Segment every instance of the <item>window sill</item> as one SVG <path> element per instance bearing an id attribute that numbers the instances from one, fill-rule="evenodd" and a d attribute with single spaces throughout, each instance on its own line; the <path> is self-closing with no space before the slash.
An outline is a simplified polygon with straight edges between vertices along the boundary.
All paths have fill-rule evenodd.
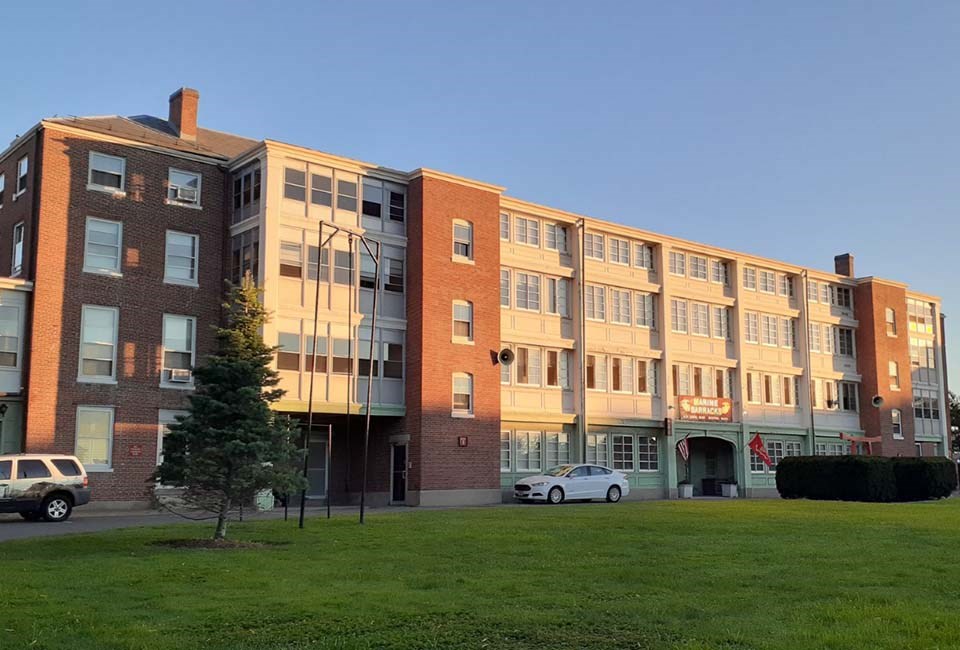
<path id="1" fill-rule="evenodd" d="M 100 473 L 114 473 L 114 468 L 107 466 L 95 466 L 85 465 L 84 468 L 87 474 Z"/>
<path id="2" fill-rule="evenodd" d="M 88 384 L 114 385 L 118 384 L 117 380 L 112 378 L 103 378 L 91 377 L 77 376 L 77 383 Z"/>
<path id="3" fill-rule="evenodd" d="M 109 270 L 92 268 L 84 267 L 82 272 L 91 274 L 112 277 L 119 278 L 123 278 L 123 273 L 118 271 L 113 271 Z"/>
<path id="4" fill-rule="evenodd" d="M 188 203 L 172 200 L 168 198 L 164 198 L 164 204 L 169 206 L 173 206 L 182 207 L 195 210 L 203 210 L 202 206 L 197 204 Z"/>
<path id="5" fill-rule="evenodd" d="M 187 391 L 195 390 L 195 386 L 193 382 L 187 383 L 182 383 L 160 382 L 159 386 L 160 388 L 176 390 Z"/>
<path id="6" fill-rule="evenodd" d="M 473 346 L 475 345 L 475 341 L 461 338 L 453 337 L 452 339 L 452 343 L 455 344 Z"/>
<path id="7" fill-rule="evenodd" d="M 22 196 L 26 193 L 26 188 L 15 193 L 11 196 L 13 201 L 17 201 Z"/>
<path id="8" fill-rule="evenodd" d="M 451 261 L 455 263 L 463 264 L 468 265 L 475 266 L 475 261 L 472 259 L 461 257 L 455 255 L 451 257 Z"/>
<path id="9" fill-rule="evenodd" d="M 127 194 L 125 191 L 113 188 L 88 183 L 87 188 L 88 191 L 94 191 L 108 194 L 119 199 L 126 198 Z"/>
<path id="10" fill-rule="evenodd" d="M 182 280 L 167 278 L 163 279 L 164 284 L 179 286 L 189 287 L 194 288 L 198 288 L 199 284 L 197 282 L 193 282 Z"/>
<path id="11" fill-rule="evenodd" d="M 476 416 L 472 413 L 467 413 L 452 411 L 451 416 L 452 418 L 463 419 L 472 419 Z"/>

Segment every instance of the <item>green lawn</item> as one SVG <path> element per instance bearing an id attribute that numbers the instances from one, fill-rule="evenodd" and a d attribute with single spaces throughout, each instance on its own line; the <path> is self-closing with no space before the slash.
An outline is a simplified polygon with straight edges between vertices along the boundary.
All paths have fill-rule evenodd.
<path id="1" fill-rule="evenodd" d="M 405 512 L 370 516 L 362 529 L 352 517 L 308 520 L 307 531 L 297 531 L 295 521 L 237 524 L 229 530 L 234 539 L 282 543 L 268 548 L 223 551 L 173 550 L 149 544 L 159 539 L 207 535 L 211 526 L 184 525 L 0 544 L 0 645 L 1 649 L 224 648 L 488 648 L 492 649 L 657 648 L 839 648 L 940 649 L 960 647 L 960 574 L 955 559 L 960 549 L 960 499 L 934 503 L 885 505 L 773 501 L 651 502 Z"/>

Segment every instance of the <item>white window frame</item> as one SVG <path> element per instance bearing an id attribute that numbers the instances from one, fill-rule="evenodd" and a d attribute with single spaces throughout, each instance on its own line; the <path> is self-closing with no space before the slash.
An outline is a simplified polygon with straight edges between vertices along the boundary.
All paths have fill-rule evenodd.
<path id="1" fill-rule="evenodd" d="M 452 260 L 460 262 L 473 262 L 474 258 L 474 227 L 472 222 L 460 219 L 455 219 L 452 223 Z M 457 227 L 466 228 L 469 234 L 467 239 L 457 236 Z M 465 244 L 467 247 L 467 255 L 457 252 L 457 244 Z"/>
<path id="2" fill-rule="evenodd" d="M 729 309 L 724 306 L 718 306 L 714 305 L 712 308 L 713 323 L 712 332 L 714 338 L 730 341 L 731 337 L 729 322 Z"/>
<path id="3" fill-rule="evenodd" d="M 635 267 L 644 269 L 650 271 L 654 271 L 653 251 L 653 247 L 646 243 L 638 243 L 636 242 L 633 244 L 634 248 L 634 254 L 633 263 Z"/>
<path id="4" fill-rule="evenodd" d="M 87 189 L 94 191 L 105 192 L 111 194 L 123 196 L 127 193 L 125 192 L 126 182 L 126 158 L 124 157 L 105 154 L 99 152 L 91 151 L 88 157 L 88 176 Z M 120 180 L 120 184 L 119 188 L 101 185 L 93 181 L 94 161 L 95 157 L 117 160 L 121 161 Z"/>
<path id="5" fill-rule="evenodd" d="M 160 386 L 167 388 L 186 390 L 194 389 L 194 380 L 192 372 L 196 365 L 197 343 L 196 339 L 197 321 L 197 317 L 185 315 L 164 313 L 162 316 L 161 351 L 160 366 L 161 370 L 160 377 Z M 191 348 L 190 353 L 191 357 L 190 361 L 191 377 L 189 382 L 178 383 L 169 381 L 166 377 L 168 369 L 165 364 L 165 355 L 168 350 L 165 345 L 167 337 L 167 321 L 172 318 L 189 320 L 191 327 Z M 183 350 L 171 350 L 169 351 L 180 353 L 186 352 Z"/>
<path id="6" fill-rule="evenodd" d="M 117 357 L 119 322 L 119 308 L 107 306 L 84 304 L 81 308 L 81 315 L 78 358 L 78 371 L 77 382 L 82 383 L 94 383 L 117 384 Z M 112 347 L 112 372 L 110 376 L 92 375 L 83 375 L 83 347 L 85 342 L 83 334 L 88 310 L 111 311 L 114 316 L 114 321 Z M 94 342 L 90 343 L 102 344 L 106 342 Z"/>
<path id="7" fill-rule="evenodd" d="M 517 216 L 514 219 L 514 241 L 519 244 L 535 248 L 540 248 L 540 223 L 539 219 Z"/>
<path id="8" fill-rule="evenodd" d="M 29 156 L 24 156 L 17 161 L 16 172 L 16 178 L 13 199 L 15 200 L 26 192 L 28 185 L 27 177 L 29 172 Z"/>
<path id="9" fill-rule="evenodd" d="M 729 287 L 729 264 L 726 260 L 710 259 L 711 273 L 710 282 L 719 284 L 725 287 Z"/>
<path id="10" fill-rule="evenodd" d="M 629 240 L 610 237 L 609 244 L 610 257 L 609 262 L 612 264 L 624 265 L 625 266 L 630 264 L 630 244 Z"/>
<path id="11" fill-rule="evenodd" d="M 601 322 L 605 322 L 606 318 L 606 287 L 599 285 L 588 285 L 584 287 L 585 306 L 584 304 L 584 313 L 587 320 Z M 594 316 L 590 315 L 591 310 L 588 308 L 592 303 Z"/>
<path id="12" fill-rule="evenodd" d="M 742 285 L 744 289 L 752 291 L 757 291 L 757 270 L 755 267 L 745 266 L 743 270 L 743 278 Z"/>
<path id="13" fill-rule="evenodd" d="M 532 273 L 526 273 L 518 271 L 514 274 L 516 279 L 516 285 L 514 295 L 514 308 L 518 310 L 527 311 L 538 313 L 541 311 L 541 295 L 542 279 L 540 275 Z M 531 306 L 532 301 L 531 299 L 532 293 L 530 288 L 536 286 L 536 306 Z M 523 294 L 524 296 L 523 305 L 521 305 L 521 283 L 523 284 L 524 290 Z"/>
<path id="14" fill-rule="evenodd" d="M 691 302 L 689 312 L 689 325 L 690 333 L 695 336 L 706 337 L 710 337 L 710 312 L 709 305 L 703 303 Z"/>
<path id="15" fill-rule="evenodd" d="M 510 269 L 501 268 L 500 273 L 500 304 L 501 308 L 511 308 L 512 304 L 513 287 L 512 286 L 512 273 Z M 506 280 L 506 296 L 504 296 L 504 280 Z M 506 302 L 504 304 L 504 298 L 506 298 Z"/>
<path id="16" fill-rule="evenodd" d="M 165 432 L 171 424 L 177 424 L 177 416 L 187 416 L 190 412 L 186 410 L 168 409 L 158 409 L 158 431 L 156 455 L 157 458 L 156 463 L 158 467 L 163 461 L 163 441 L 165 436 Z"/>
<path id="17" fill-rule="evenodd" d="M 558 223 L 544 223 L 544 247 L 549 250 L 554 250 L 562 254 L 567 254 L 569 251 L 569 233 L 566 226 Z M 551 246 L 551 238 L 554 242 Z"/>
<path id="18" fill-rule="evenodd" d="M 17 277 L 21 275 L 23 271 L 23 260 L 25 233 L 25 222 L 21 221 L 14 225 L 13 229 L 12 242 L 11 273 L 11 277 Z"/>
<path id="19" fill-rule="evenodd" d="M 678 251 L 670 251 L 668 255 L 668 270 L 671 275 L 682 277 L 686 277 L 686 254 Z"/>
<path id="20" fill-rule="evenodd" d="M 164 273 L 164 283 L 195 287 L 199 286 L 199 268 L 200 236 L 197 234 L 168 229 L 165 234 Z M 193 271 L 194 279 L 188 280 L 169 276 L 170 240 L 170 234 L 191 238 L 194 243 Z"/>
<path id="21" fill-rule="evenodd" d="M 118 277 L 122 277 L 123 226 L 123 222 L 87 216 L 85 224 L 84 257 L 83 272 Z M 112 269 L 98 267 L 88 264 L 87 259 L 89 242 L 90 222 L 100 222 L 112 226 L 116 226 L 118 243 L 117 248 L 116 263 L 116 267 Z"/>
<path id="22" fill-rule="evenodd" d="M 202 174 L 198 172 L 194 172 L 178 168 L 168 167 L 167 194 L 164 202 L 169 205 L 174 205 L 196 209 L 202 209 L 201 203 L 202 191 Z M 175 173 L 197 177 L 196 200 L 191 202 L 178 199 L 170 198 L 170 193 L 171 189 L 175 188 L 179 189 L 181 187 L 173 184 L 172 179 L 173 172 Z"/>
<path id="23" fill-rule="evenodd" d="M 758 312 L 744 312 L 744 339 L 746 343 L 759 344 L 760 340 L 759 325 L 760 320 Z"/>
<path id="24" fill-rule="evenodd" d="M 451 417 L 470 418 L 474 417 L 475 407 L 475 393 L 474 378 L 471 373 L 459 372 L 452 373 L 451 394 Z M 459 393 L 469 395 L 469 409 L 458 409 L 456 405 L 457 385 L 456 387 L 457 379 L 466 379 L 469 383 L 469 393 Z"/>
<path id="25" fill-rule="evenodd" d="M 697 255 L 690 255 L 689 259 L 690 273 L 691 278 L 703 281 L 707 281 L 709 278 L 709 268 L 708 259 L 705 257 Z"/>
<path id="26" fill-rule="evenodd" d="M 689 330 L 689 317 L 688 304 L 686 300 L 676 299 L 671 299 L 671 331 L 675 333 L 687 334 Z"/>
<path id="27" fill-rule="evenodd" d="M 758 280 L 757 287 L 760 292 L 772 295 L 777 294 L 777 283 L 776 274 L 774 271 L 763 269 L 758 270 Z"/>
<path id="28" fill-rule="evenodd" d="M 630 291 L 612 288 L 610 290 L 611 305 L 610 322 L 614 324 L 632 325 L 632 299 Z"/>
<path id="29" fill-rule="evenodd" d="M 584 256 L 588 258 L 603 261 L 605 260 L 605 235 L 594 233 L 584 233 Z M 596 254 L 599 250 L 599 255 Z"/>
<path id="30" fill-rule="evenodd" d="M 511 222 L 510 215 L 506 213 L 501 213 L 499 226 L 500 230 L 500 241 L 510 241 L 511 227 Z"/>
<path id="31" fill-rule="evenodd" d="M 655 294 L 643 292 L 636 292 L 636 323 L 638 327 L 649 329 L 656 329 L 656 305 Z"/>
<path id="32" fill-rule="evenodd" d="M 904 439 L 902 428 L 902 411 L 896 408 L 891 410 L 891 417 L 892 435 L 894 439 L 900 440 Z"/>
<path id="33" fill-rule="evenodd" d="M 512 471 L 513 453 L 513 439 L 512 432 L 508 430 L 500 430 L 500 466 L 501 472 L 508 472 Z"/>
<path id="34" fill-rule="evenodd" d="M 473 344 L 474 340 L 474 310 L 472 302 L 464 300 L 454 300 L 452 303 L 452 338 L 453 342 L 463 344 Z M 457 322 L 467 322 L 469 327 L 469 332 L 468 336 L 461 336 L 456 333 L 456 326 Z M 469 318 L 465 320 L 457 318 L 457 306 L 466 308 L 469 313 Z"/>
<path id="35" fill-rule="evenodd" d="M 113 446 L 115 438 L 115 407 L 110 406 L 78 405 L 75 412 L 75 455 L 80 456 L 79 449 L 79 436 L 80 415 L 81 411 L 94 412 L 105 412 L 109 414 L 109 434 L 107 447 L 108 457 L 108 461 L 106 465 L 94 464 L 84 464 L 84 468 L 89 472 L 112 472 Z"/>

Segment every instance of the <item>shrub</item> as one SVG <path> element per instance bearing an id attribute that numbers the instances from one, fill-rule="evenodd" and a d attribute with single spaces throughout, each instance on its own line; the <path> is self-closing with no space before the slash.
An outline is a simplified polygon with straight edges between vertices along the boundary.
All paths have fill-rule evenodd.
<path id="1" fill-rule="evenodd" d="M 881 502 L 922 500 L 949 496 L 957 486 L 956 471 L 951 460 L 944 458 L 896 458 L 861 456 L 806 456 L 783 458 L 778 465 L 776 479 L 778 491 L 783 498 L 805 498 L 819 500 L 835 500 Z"/>

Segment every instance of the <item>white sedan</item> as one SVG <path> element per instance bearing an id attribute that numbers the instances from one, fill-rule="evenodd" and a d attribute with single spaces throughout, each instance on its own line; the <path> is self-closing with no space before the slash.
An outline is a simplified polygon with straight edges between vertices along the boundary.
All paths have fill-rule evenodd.
<path id="1" fill-rule="evenodd" d="M 523 501 L 545 501 L 552 504 L 558 504 L 566 500 L 588 499 L 605 499 L 609 502 L 615 503 L 629 494 L 629 486 L 627 478 L 621 473 L 602 466 L 583 464 L 567 464 L 554 467 L 542 475 L 527 477 L 518 481 L 514 487 L 514 498 Z"/>

